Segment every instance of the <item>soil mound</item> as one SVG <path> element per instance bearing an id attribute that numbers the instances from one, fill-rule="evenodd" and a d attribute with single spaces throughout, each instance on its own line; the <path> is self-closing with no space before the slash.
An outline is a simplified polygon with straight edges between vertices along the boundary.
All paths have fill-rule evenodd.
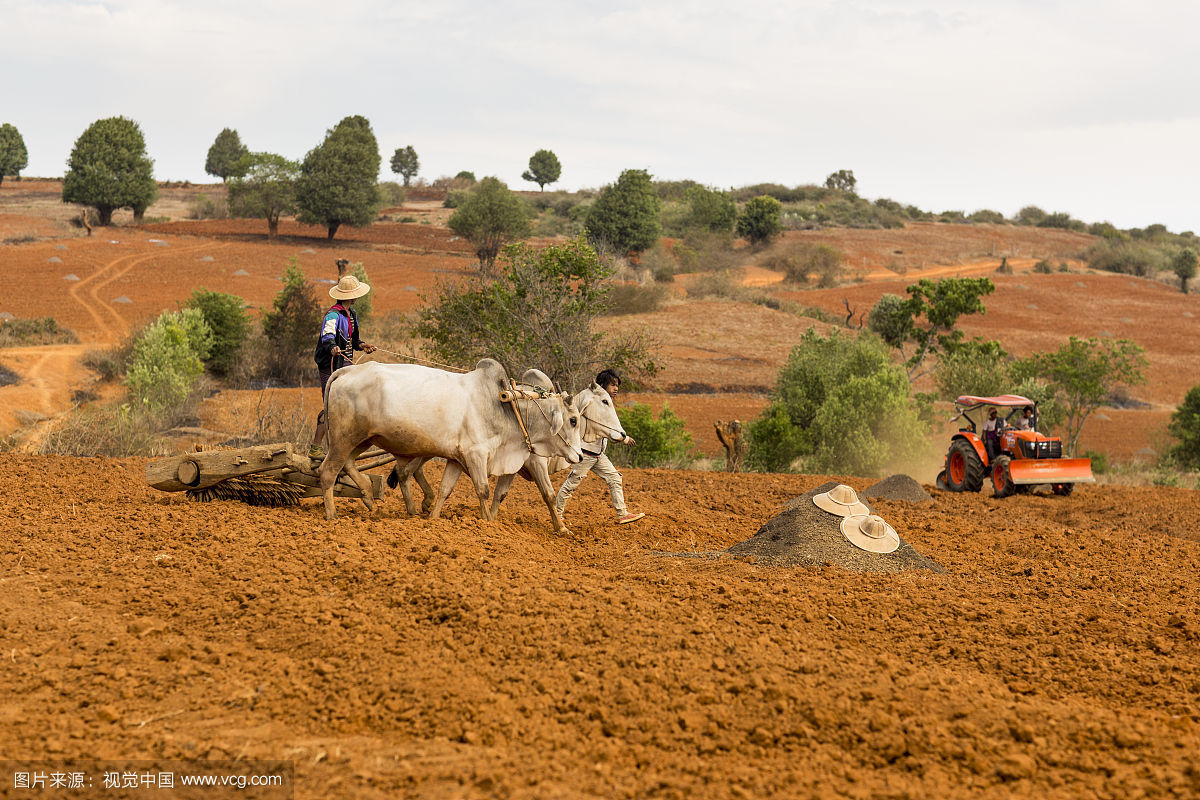
<path id="1" fill-rule="evenodd" d="M 862 497 L 893 501 L 920 502 L 932 502 L 932 498 L 915 479 L 905 474 L 894 474 L 871 486 L 862 493 Z"/>
<path id="2" fill-rule="evenodd" d="M 846 540 L 840 529 L 841 518 L 821 510 L 811 501 L 814 495 L 825 492 L 838 484 L 830 481 L 789 502 L 781 513 L 766 523 L 752 538 L 728 547 L 727 553 L 737 556 L 752 556 L 761 560 L 786 565 L 809 566 L 835 565 L 854 572 L 897 572 L 909 569 L 921 569 L 944 572 L 939 565 L 918 553 L 901 536 L 899 550 L 886 554 L 872 553 L 859 549 Z"/>

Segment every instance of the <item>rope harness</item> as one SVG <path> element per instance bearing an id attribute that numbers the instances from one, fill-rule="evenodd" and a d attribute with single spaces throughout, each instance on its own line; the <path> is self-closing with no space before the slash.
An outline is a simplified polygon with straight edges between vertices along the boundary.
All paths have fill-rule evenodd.
<path id="1" fill-rule="evenodd" d="M 555 398 L 566 399 L 566 393 L 551 392 L 541 387 L 524 384 L 518 384 L 508 379 L 509 388 L 500 392 L 499 399 L 511 406 L 522 434 L 527 451 L 531 454 L 549 458 L 557 454 L 538 453 L 534 447 L 519 406 L 520 401 L 532 402 L 550 428 L 554 428 L 542 405 L 536 401 Z M 562 434 L 567 424 L 564 420 L 564 425 L 554 435 L 570 448 L 570 441 Z"/>

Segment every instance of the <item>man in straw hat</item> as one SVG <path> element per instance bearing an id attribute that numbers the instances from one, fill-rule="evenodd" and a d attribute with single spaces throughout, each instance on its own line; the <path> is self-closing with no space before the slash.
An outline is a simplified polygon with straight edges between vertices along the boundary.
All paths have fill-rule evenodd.
<path id="1" fill-rule="evenodd" d="M 376 351 L 376 346 L 361 341 L 358 320 L 353 310 L 354 302 L 368 293 L 371 287 L 350 274 L 342 274 L 337 284 L 329 289 L 329 295 L 337 302 L 329 308 L 323 320 L 320 335 L 314 356 L 318 368 L 322 393 L 332 373 L 351 362 L 356 349 L 368 354 Z M 318 416 L 310 458 L 324 458 L 325 453 L 322 448 L 326 426 L 324 409 Z M 343 272 L 341 262 L 339 262 L 339 272 Z"/>

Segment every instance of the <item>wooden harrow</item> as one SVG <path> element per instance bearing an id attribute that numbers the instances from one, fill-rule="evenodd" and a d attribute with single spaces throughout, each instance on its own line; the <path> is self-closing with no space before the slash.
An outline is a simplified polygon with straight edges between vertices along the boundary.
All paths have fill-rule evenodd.
<path id="1" fill-rule="evenodd" d="M 200 451 L 152 461 L 146 465 L 146 480 L 151 487 L 168 492 L 186 492 L 189 498 L 202 502 L 218 499 L 238 500 L 252 505 L 281 506 L 296 504 L 300 498 L 321 496 L 318 473 L 320 462 L 294 450 L 291 443 L 277 443 L 244 448 Z M 356 466 L 370 482 L 372 499 L 380 499 L 384 491 L 384 474 L 365 472 L 392 463 L 395 457 L 377 448 L 371 448 L 356 458 Z M 341 497 L 361 498 L 363 493 L 343 471 L 334 485 L 334 494 Z"/>

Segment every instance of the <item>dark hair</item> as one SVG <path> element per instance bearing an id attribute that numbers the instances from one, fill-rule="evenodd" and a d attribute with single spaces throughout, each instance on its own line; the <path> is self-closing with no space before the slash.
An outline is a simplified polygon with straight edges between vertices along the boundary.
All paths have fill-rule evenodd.
<path id="1" fill-rule="evenodd" d="M 1032 406 L 1025 406 L 1022 411 L 1028 411 L 1033 412 L 1033 410 L 1034 410 Z"/>
<path id="2" fill-rule="evenodd" d="M 621 378 L 617 372 L 611 368 L 604 370 L 597 374 L 595 382 L 602 387 L 612 384 L 615 384 L 619 387 L 621 383 Z"/>

